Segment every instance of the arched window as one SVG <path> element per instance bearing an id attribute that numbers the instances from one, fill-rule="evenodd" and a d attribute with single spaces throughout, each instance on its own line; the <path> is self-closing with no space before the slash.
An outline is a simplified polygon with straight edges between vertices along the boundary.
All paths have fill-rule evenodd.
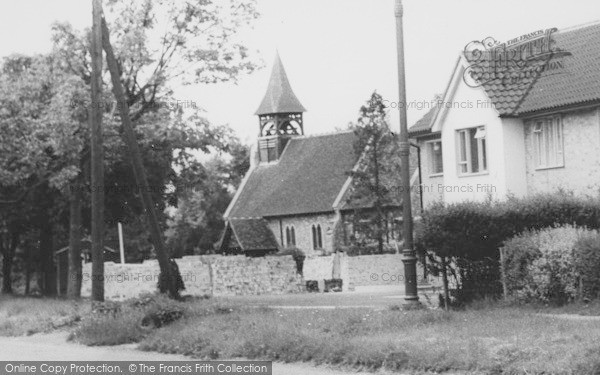
<path id="1" fill-rule="evenodd" d="M 321 249 L 323 248 L 322 239 L 322 233 L 321 229 L 320 224 L 315 225 L 312 225 L 312 231 L 313 249 Z"/>
<path id="2" fill-rule="evenodd" d="M 290 228 L 286 226 L 286 246 L 290 247 L 291 242 Z"/>
<path id="3" fill-rule="evenodd" d="M 295 234 L 295 230 L 293 226 L 291 228 L 291 244 L 295 246 L 296 245 Z"/>
<path id="4" fill-rule="evenodd" d="M 323 248 L 322 235 L 321 225 L 317 225 L 317 230 L 316 228 L 317 236 L 317 243 L 319 249 Z"/>

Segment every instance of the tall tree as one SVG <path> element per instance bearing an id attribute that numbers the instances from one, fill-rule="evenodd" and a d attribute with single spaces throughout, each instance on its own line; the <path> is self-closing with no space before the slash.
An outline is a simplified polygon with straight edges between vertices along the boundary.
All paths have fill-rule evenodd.
<path id="1" fill-rule="evenodd" d="M 396 136 L 390 131 L 387 118 L 386 110 L 382 97 L 375 91 L 365 105 L 361 106 L 357 122 L 350 125 L 357 137 L 354 146 L 359 163 L 359 168 L 349 173 L 352 177 L 351 193 L 348 199 L 348 203 L 351 207 L 355 207 L 355 219 L 360 219 L 369 223 L 362 226 L 362 232 L 368 237 L 376 241 L 379 254 L 383 252 L 384 238 L 386 229 L 384 225 L 386 218 L 385 208 L 394 205 L 398 205 L 397 190 L 393 189 L 393 178 L 399 170 L 398 164 Z"/>

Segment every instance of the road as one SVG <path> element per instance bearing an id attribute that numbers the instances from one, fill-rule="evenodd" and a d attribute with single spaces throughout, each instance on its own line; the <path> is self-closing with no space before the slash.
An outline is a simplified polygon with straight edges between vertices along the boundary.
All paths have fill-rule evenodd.
<path id="1" fill-rule="evenodd" d="M 89 347 L 65 341 L 68 333 L 62 332 L 49 334 L 42 334 L 25 337 L 0 337 L 0 360 L 7 361 L 72 361 L 76 360 L 89 361 L 176 361 L 181 360 L 190 361 L 190 357 L 152 352 L 143 352 L 135 349 L 135 344 L 106 347 Z M 363 372 L 346 372 L 329 369 L 325 367 L 315 367 L 308 364 L 295 364 L 273 363 L 273 375 L 336 375 L 359 374 Z"/>

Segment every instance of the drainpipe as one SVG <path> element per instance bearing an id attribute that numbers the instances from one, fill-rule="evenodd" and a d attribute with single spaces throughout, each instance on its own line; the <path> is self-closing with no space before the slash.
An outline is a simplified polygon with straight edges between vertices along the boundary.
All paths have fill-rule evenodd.
<path id="1" fill-rule="evenodd" d="M 411 142 L 410 145 L 411 146 L 417 149 L 417 158 L 418 176 L 420 189 L 419 192 L 420 203 L 420 207 L 421 215 L 424 209 L 423 199 L 422 182 L 422 178 L 421 157 L 421 147 L 416 144 Z"/>
<path id="2" fill-rule="evenodd" d="M 421 147 L 417 144 L 411 142 L 409 145 L 417 149 L 417 156 L 418 176 L 420 189 L 419 190 L 419 195 L 421 214 L 422 216 L 424 209 L 423 198 L 422 181 L 422 177 L 421 154 Z M 428 278 L 427 277 L 427 264 L 426 266 L 427 257 L 423 255 L 422 263 L 423 261 L 423 271 L 424 279 Z"/>

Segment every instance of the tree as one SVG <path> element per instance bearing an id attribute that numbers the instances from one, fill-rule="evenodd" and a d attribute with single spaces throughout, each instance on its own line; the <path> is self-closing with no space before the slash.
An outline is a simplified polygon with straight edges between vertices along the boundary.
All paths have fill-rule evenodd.
<path id="1" fill-rule="evenodd" d="M 348 199 L 348 205 L 355 208 L 355 221 L 359 220 L 366 221 L 367 225 L 361 227 L 362 231 L 367 237 L 376 240 L 379 254 L 383 252 L 384 235 L 386 230 L 384 226 L 386 215 L 385 208 L 399 203 L 397 191 L 394 187 L 394 178 L 399 170 L 399 161 L 397 147 L 397 138 L 390 130 L 388 123 L 385 106 L 381 95 L 374 92 L 366 104 L 361 106 L 358 121 L 350 126 L 356 136 L 354 147 L 356 155 L 359 160 L 359 167 L 349 173 L 352 177 L 351 193 Z"/>
<path id="2" fill-rule="evenodd" d="M 110 53 L 111 75 L 113 79 L 113 91 L 119 95 L 117 102 L 129 143 L 128 149 L 133 150 L 133 134 L 129 128 L 128 121 L 138 121 L 145 115 L 156 110 L 160 98 L 165 99 L 167 80 L 180 75 L 185 76 L 191 70 L 181 68 L 181 64 L 173 64 L 174 59 L 191 63 L 195 76 L 193 81 L 202 83 L 222 81 L 234 78 L 241 72 L 254 70 L 255 64 L 249 58 L 245 47 L 235 42 L 233 37 L 240 27 L 257 17 L 253 0 L 232 0 L 224 7 L 208 1 L 193 4 L 170 1 L 155 3 L 149 1 L 127 2 L 111 1 L 108 8 L 113 17 L 109 27 L 113 32 L 114 48 L 105 42 L 105 50 Z M 89 75 L 86 49 L 88 44 L 67 24 L 57 24 L 55 28 L 55 42 L 64 56 L 68 67 L 85 80 Z M 157 225 L 153 224 L 151 231 L 161 263 L 161 269 L 166 272 L 166 262 L 160 252 L 161 247 Z M 140 158 L 135 156 L 136 177 L 146 184 Z M 140 194 L 145 202 L 146 210 L 154 211 L 151 195 L 142 190 Z M 157 46 L 153 46 L 148 36 L 158 30 L 165 31 Z M 109 29 L 105 27 L 105 40 Z M 152 224 L 155 215 L 150 215 Z M 80 60 L 76 64 L 71 60 Z"/>
<path id="3" fill-rule="evenodd" d="M 167 222 L 168 227 L 165 233 L 169 245 L 177 255 L 186 255 L 211 253 L 222 232 L 224 225 L 222 215 L 232 198 L 234 192 L 249 167 L 249 161 L 248 148 L 240 144 L 238 140 L 231 135 L 229 141 L 221 149 L 223 153 L 216 154 L 202 166 L 202 173 L 191 173 L 189 168 L 181 178 L 187 188 L 179 197 L 176 208 Z"/>

